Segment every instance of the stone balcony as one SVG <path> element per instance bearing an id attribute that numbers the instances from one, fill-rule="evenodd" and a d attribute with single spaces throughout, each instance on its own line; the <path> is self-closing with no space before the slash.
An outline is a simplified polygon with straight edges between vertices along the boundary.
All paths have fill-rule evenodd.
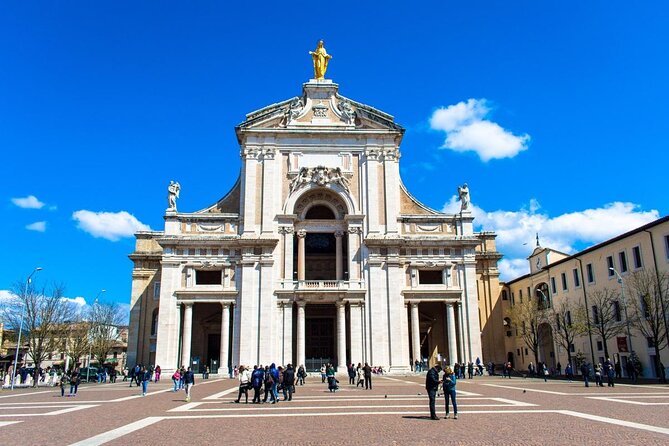
<path id="1" fill-rule="evenodd" d="M 296 281 L 290 280 L 283 280 L 279 282 L 279 287 L 277 291 L 310 291 L 327 292 L 331 291 L 335 292 L 358 291 L 366 291 L 365 280 L 300 280 Z"/>

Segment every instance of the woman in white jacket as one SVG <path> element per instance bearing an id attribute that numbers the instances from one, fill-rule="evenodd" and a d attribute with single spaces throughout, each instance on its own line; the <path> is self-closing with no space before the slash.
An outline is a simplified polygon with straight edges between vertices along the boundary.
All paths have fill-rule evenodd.
<path id="1" fill-rule="evenodd" d="M 238 397 L 235 401 L 235 403 L 240 403 L 241 397 L 243 393 L 245 397 L 245 403 L 248 404 L 248 391 L 251 385 L 251 376 L 249 370 L 244 366 L 240 366 L 239 371 L 238 377 L 239 383 L 239 390 Z"/>

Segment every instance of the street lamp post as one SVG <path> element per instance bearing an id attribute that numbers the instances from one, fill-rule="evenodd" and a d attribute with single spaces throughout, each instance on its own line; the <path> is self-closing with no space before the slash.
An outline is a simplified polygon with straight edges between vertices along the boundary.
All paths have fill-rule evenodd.
<path id="1" fill-rule="evenodd" d="M 17 362 L 20 344 L 21 344 L 21 338 L 26 307 L 26 302 L 24 302 L 22 311 L 17 343 L 15 354 L 12 380 L 11 389 L 12 391 L 15 385 Z M 42 270 L 44 268 L 36 267 L 26 280 L 26 285 L 24 291 L 24 295 L 27 295 L 29 284 L 30 286 L 32 276 L 37 272 Z M 24 357 L 25 360 L 25 354 Z"/>
<path id="2" fill-rule="evenodd" d="M 624 282 L 622 277 L 615 268 L 609 266 L 609 270 L 613 272 L 617 276 L 617 280 L 621 287 L 621 299 L 625 315 L 627 333 L 630 355 L 633 351 L 632 346 L 632 341 L 630 329 L 630 323 L 627 311 L 627 307 L 626 303 L 624 290 L 625 290 L 624 286 Z"/>
<path id="3" fill-rule="evenodd" d="M 90 340 L 90 329 L 89 332 L 89 346 L 88 363 L 86 379 L 87 384 L 89 382 L 89 378 L 91 363 L 92 350 L 92 346 Z M 96 296 L 93 305 L 94 309 L 97 304 L 99 296 L 103 293 L 106 292 L 106 289 L 101 289 Z"/>

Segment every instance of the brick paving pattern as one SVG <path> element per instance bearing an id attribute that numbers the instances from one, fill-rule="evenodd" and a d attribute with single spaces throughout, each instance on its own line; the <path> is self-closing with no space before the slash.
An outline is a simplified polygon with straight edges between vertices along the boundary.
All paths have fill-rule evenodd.
<path id="1" fill-rule="evenodd" d="M 172 382 L 150 384 L 149 395 L 142 397 L 137 387 L 128 388 L 127 383 L 81 386 L 78 396 L 61 398 L 59 390 L 25 390 L 0 392 L 0 432 L 4 438 L 20 438 L 22 444 L 94 445 L 161 444 L 207 444 L 234 441 L 256 444 L 425 444 L 439 442 L 485 445 L 542 444 L 566 443 L 583 444 L 669 444 L 669 385 L 617 385 L 613 388 L 585 388 L 581 382 L 551 381 L 486 377 L 458 381 L 459 420 L 444 419 L 444 399 L 440 396 L 437 407 L 440 421 L 430 421 L 423 376 L 374 377 L 374 390 L 368 391 L 341 383 L 341 390 L 331 394 L 317 376 L 310 378 L 305 386 L 298 386 L 291 402 L 257 405 L 232 403 L 237 394 L 235 381 L 227 379 L 196 380 L 191 403 L 186 403 L 183 391 L 171 393 Z"/>

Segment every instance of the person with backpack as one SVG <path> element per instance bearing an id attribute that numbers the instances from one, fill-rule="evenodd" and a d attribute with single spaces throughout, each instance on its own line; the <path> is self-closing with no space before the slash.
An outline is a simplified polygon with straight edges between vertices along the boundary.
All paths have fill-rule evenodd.
<path id="1" fill-rule="evenodd" d="M 69 396 L 73 397 L 77 395 L 78 388 L 80 381 L 80 371 L 78 365 L 72 372 L 70 376 L 70 389 Z"/>
<path id="2" fill-rule="evenodd" d="M 294 391 L 295 377 L 295 372 L 293 368 L 292 364 L 289 363 L 283 374 L 283 391 L 284 401 L 289 400 L 287 401 L 292 401 L 292 396 Z"/>
<path id="3" fill-rule="evenodd" d="M 305 370 L 304 365 L 300 365 L 297 372 L 298 382 L 299 385 L 304 385 L 307 374 Z"/>
<path id="4" fill-rule="evenodd" d="M 263 384 L 264 380 L 264 369 L 260 366 L 255 365 L 251 377 L 251 384 L 254 391 L 254 395 L 253 397 L 252 404 L 260 404 L 260 390 Z"/>

